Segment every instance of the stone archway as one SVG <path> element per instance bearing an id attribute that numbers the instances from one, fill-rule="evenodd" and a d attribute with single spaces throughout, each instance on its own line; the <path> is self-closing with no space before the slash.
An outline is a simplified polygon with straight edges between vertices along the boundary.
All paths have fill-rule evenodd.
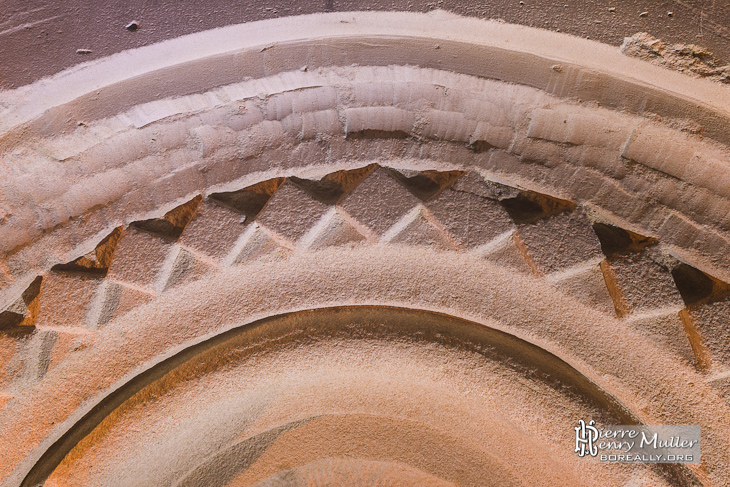
<path id="1" fill-rule="evenodd" d="M 61 482 L 82 472 L 86 459 L 73 455 L 78 441 L 127 448 L 136 424 L 112 434 L 114 412 L 101 408 L 116 391 L 195 344 L 249 323 L 287 313 L 366 305 L 448 315 L 496 329 L 554 358 L 618 403 L 629 419 L 644 423 L 701 424 L 703 435 L 703 463 L 686 469 L 585 470 L 567 450 L 565 474 L 586 482 L 694 482 L 722 486 L 727 466 L 728 404 L 723 401 L 729 363 L 724 327 L 729 308 L 727 114 L 729 97 L 723 88 L 621 57 L 609 47 L 534 29 L 435 15 L 363 13 L 294 18 L 214 30 L 116 56 L 9 93 L 1 137 L 7 177 L 3 211 L 2 264 L 6 374 L 0 423 L 7 453 L 0 471 L 8 486 L 44 480 L 60 463 L 63 473 L 50 478 Z M 555 395 L 542 387 L 559 379 L 560 366 L 536 378 L 522 370 L 494 394 L 483 388 L 478 394 L 488 405 L 518 394 L 535 410 L 517 408 L 501 423 L 526 432 L 534 419 L 563 411 L 564 418 L 528 440 L 538 443 L 581 415 L 575 390 Z M 319 464 L 326 456 L 302 460 L 278 471 L 300 476 L 395 471 L 417 480 L 421 474 L 454 483 L 455 479 L 398 457 L 367 455 L 367 463 Z M 531 485 L 552 472 L 549 459 L 522 476 L 503 475 Z M 90 411 L 103 411 L 110 429 L 78 430 Z M 401 431 L 359 418 L 349 427 Z M 506 458 L 495 460 L 494 469 L 506 472 L 517 467 Z M 62 450 L 58 443 L 72 431 L 86 431 Z M 435 429 L 444 434 L 459 422 L 452 418 Z M 136 62 L 131 76 L 113 68 Z M 604 401 L 593 413 L 615 415 Z M 466 373 L 463 362 L 453 366 L 455 375 Z"/>

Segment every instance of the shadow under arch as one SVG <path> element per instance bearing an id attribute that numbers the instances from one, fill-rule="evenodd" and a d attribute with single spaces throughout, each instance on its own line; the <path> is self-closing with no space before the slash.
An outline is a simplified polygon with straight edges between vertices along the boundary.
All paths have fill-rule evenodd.
<path id="1" fill-rule="evenodd" d="M 536 371 L 541 381 L 581 398 L 606 414 L 605 418 L 618 424 L 641 424 L 639 417 L 611 394 L 557 356 L 534 344 L 510 334 L 481 324 L 438 312 L 388 306 L 362 305 L 324 307 L 275 315 L 237 326 L 186 348 L 140 373 L 101 399 L 44 451 L 25 476 L 20 486 L 27 487 L 42 485 L 72 450 L 111 414 L 136 394 L 179 368 L 209 356 L 222 363 L 230 359 L 225 351 L 241 345 L 266 339 L 269 346 L 278 346 L 282 337 L 286 340 L 295 335 L 298 339 L 319 336 L 336 338 L 345 335 L 357 339 L 403 336 L 414 337 L 418 340 L 456 348 L 467 347 L 473 351 L 517 369 Z M 684 464 L 655 464 L 651 467 L 674 486 L 701 485 L 693 473 Z"/>

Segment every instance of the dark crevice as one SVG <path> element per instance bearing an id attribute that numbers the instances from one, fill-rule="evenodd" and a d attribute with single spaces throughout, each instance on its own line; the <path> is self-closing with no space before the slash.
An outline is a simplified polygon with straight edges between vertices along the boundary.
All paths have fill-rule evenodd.
<path id="1" fill-rule="evenodd" d="M 263 209 L 276 191 L 286 179 L 284 178 L 276 178 L 236 191 L 211 194 L 209 198 L 215 202 L 231 209 L 246 216 L 246 221 L 252 221 Z"/>
<path id="2" fill-rule="evenodd" d="M 421 171 L 413 171 L 390 169 L 386 168 L 387 172 L 395 179 L 402 183 L 409 191 L 423 201 L 428 201 L 452 184 L 465 172 L 461 171 L 437 171 L 433 170 Z"/>
<path id="3" fill-rule="evenodd" d="M 132 226 L 156 235 L 168 240 L 177 240 L 182 233 L 185 227 L 192 218 L 202 200 L 202 196 L 197 196 L 190 201 L 173 209 L 160 218 L 134 222 Z"/>
<path id="4" fill-rule="evenodd" d="M 633 252 L 638 252 L 650 246 L 658 244 L 658 240 L 655 238 L 643 236 L 609 224 L 601 223 L 594 223 L 593 228 L 600 242 L 603 253 L 608 257 L 618 254 Z"/>
<path id="5" fill-rule="evenodd" d="M 59 272 L 78 273 L 104 276 L 107 272 L 112 260 L 118 242 L 122 235 L 123 231 L 122 227 L 118 227 L 100 242 L 95 249 L 95 250 L 68 263 L 55 265 L 51 270 Z"/>
<path id="6" fill-rule="evenodd" d="M 681 263 L 673 268 L 671 272 L 677 287 L 685 303 L 689 307 L 695 307 L 700 305 L 725 299 L 726 297 L 730 296 L 730 285 L 712 277 L 693 267 L 685 263 Z"/>
<path id="7" fill-rule="evenodd" d="M 494 148 L 494 146 L 483 140 L 478 140 L 468 144 L 467 148 L 477 154 L 481 153 L 486 152 Z"/>
<path id="8" fill-rule="evenodd" d="M 291 182 L 314 198 L 328 205 L 333 205 L 338 203 L 348 194 L 367 176 L 378 166 L 373 164 L 365 167 L 352 170 L 344 170 L 335 172 L 327 175 L 318 180 L 313 180 L 294 177 L 288 178 Z"/>
<path id="9" fill-rule="evenodd" d="M 39 298 L 41 290 L 42 277 L 38 276 L 34 280 L 22 294 L 18 302 L 7 310 L 0 313 L 0 333 L 13 336 L 20 335 L 25 335 L 31 333 L 35 330 L 35 322 L 39 309 Z"/>
<path id="10" fill-rule="evenodd" d="M 518 224 L 529 224 L 563 213 L 573 211 L 577 205 L 572 202 L 533 192 L 528 191 L 524 191 L 515 197 L 502 200 L 501 203 L 514 221 Z"/>
<path id="11" fill-rule="evenodd" d="M 26 316 L 22 314 L 11 311 L 5 311 L 0 314 L 0 331 L 6 332 L 4 331 L 20 326 Z"/>
<path id="12" fill-rule="evenodd" d="M 360 131 L 350 132 L 346 134 L 346 139 L 382 139 L 384 138 L 401 139 L 411 138 L 411 134 L 399 130 L 393 131 L 370 129 Z"/>
<path id="13" fill-rule="evenodd" d="M 686 264 L 680 264 L 671 271 L 678 290 L 684 301 L 688 306 L 701 301 L 709 297 L 713 291 L 713 281 L 706 275 L 700 271 Z"/>

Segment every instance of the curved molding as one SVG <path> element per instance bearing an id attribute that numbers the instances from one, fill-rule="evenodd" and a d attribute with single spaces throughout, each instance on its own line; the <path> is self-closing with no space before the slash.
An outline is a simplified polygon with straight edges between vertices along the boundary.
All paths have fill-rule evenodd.
<path id="1" fill-rule="evenodd" d="M 3 410 L 0 423 L 5 429 L 9 465 L 26 458 L 15 475 L 24 475 L 50 445 L 85 414 L 87 397 L 102 398 L 163 358 L 240 323 L 240 316 L 249 317 L 250 321 L 287 312 L 332 306 L 367 305 L 403 307 L 430 310 L 485 325 L 529 342 L 560 358 L 622 402 L 646 424 L 662 423 L 663 417 L 675 424 L 700 424 L 708 436 L 703 436 L 703 449 L 714 452 L 704 465 L 721 478 L 727 452 L 723 445 L 728 433 L 730 409 L 703 380 L 702 376 L 622 321 L 588 309 L 537 279 L 516 274 L 469 255 L 413 248 L 374 247 L 354 249 L 334 249 L 296 254 L 288 259 L 230 268 L 219 274 L 176 289 L 108 324 L 92 346 L 74 353 L 47 374 L 39 384 Z M 15 477 L 4 485 L 19 485 L 20 477 Z M 69 376 L 88 378 L 78 382 L 69 382 Z M 587 343 L 599 343 L 601 347 L 587 347 Z M 30 430 L 24 426 L 32 422 L 35 426 Z"/>
<path id="2" fill-rule="evenodd" d="M 263 21 L 220 28 L 117 54 L 103 60 L 84 64 L 17 90 L 3 93 L 3 99 L 9 108 L 2 112 L 1 133 L 37 119 L 50 109 L 58 107 L 66 115 L 82 104 L 93 119 L 137 104 L 165 97 L 186 95 L 237 82 L 246 77 L 260 78 L 306 66 L 312 68 L 341 65 L 416 65 L 531 86 L 562 97 L 573 97 L 636 113 L 647 111 L 670 117 L 691 118 L 706 126 L 705 131 L 723 142 L 727 141 L 726 122 L 730 116 L 730 94 L 719 85 L 694 79 L 623 56 L 613 47 L 577 37 L 505 23 L 465 18 L 441 10 L 426 14 L 395 12 L 354 12 L 319 14 Z"/>
<path id="3" fill-rule="evenodd" d="M 682 259 L 723 280 L 730 281 L 730 229 L 725 210 L 730 210 L 728 150 L 717 144 L 641 118 L 555 98 L 535 89 L 429 69 L 405 67 L 350 67 L 307 72 L 297 71 L 236 84 L 203 94 L 148 103 L 77 129 L 73 133 L 40 139 L 31 137 L 6 155 L 8 179 L 2 190 L 6 196 L 0 245 L 6 256 L 0 279 L 6 306 L 38 275 L 58 263 L 68 262 L 93 249 L 113 228 L 133 221 L 157 216 L 198 194 L 236 189 L 275 177 L 296 175 L 304 177 L 381 162 L 384 150 L 402 166 L 417 169 L 477 169 L 490 179 L 568 199 L 592 207 L 607 221 L 646 235 L 660 237 Z M 384 134 L 385 141 L 354 140 L 348 136 L 366 131 Z"/>
<path id="4" fill-rule="evenodd" d="M 5 107 L 2 149 L 5 164 L 0 211 L 1 249 L 8 259 L 0 267 L 0 288 L 12 287 L 0 300 L 3 309 L 28 286 L 36 274 L 88 252 L 112 227 L 168 210 L 190 196 L 227 185 L 293 174 L 322 160 L 353 167 L 351 148 L 333 156 L 330 149 L 300 142 L 347 134 L 355 125 L 376 130 L 393 129 L 420 139 L 416 147 L 432 140 L 460 144 L 482 141 L 495 147 L 487 160 L 464 153 L 460 166 L 481 165 L 496 177 L 579 202 L 593 203 L 611 219 L 675 246 L 681 257 L 725 280 L 730 280 L 728 225 L 730 174 L 726 144 L 730 97 L 723 87 L 625 57 L 609 46 L 547 31 L 459 17 L 439 12 L 431 14 L 385 13 L 322 14 L 232 26 L 122 53 L 79 67 L 0 96 Z M 301 102 L 292 109 L 304 119 L 276 114 L 255 115 L 258 96 L 271 100 L 279 95 L 284 103 Z M 435 109 L 425 111 L 415 103 L 398 111 L 353 109 L 387 104 L 387 95 L 419 98 Z M 461 92 L 465 102 L 451 107 L 423 92 L 429 88 Z M 254 110 L 252 119 L 231 120 L 240 102 L 243 110 Z M 418 66 L 381 71 L 374 68 L 336 68 L 355 64 L 365 66 Z M 273 162 L 287 153 L 296 155 L 287 168 Z M 686 126 L 692 119 L 690 129 L 709 136 L 717 142 L 677 130 Z M 334 98 L 315 88 L 340 84 Z M 629 169 L 632 162 L 650 169 L 649 175 Z M 442 153 L 425 163 L 438 168 Z M 500 81 L 531 87 L 512 90 Z M 645 114 L 670 124 L 646 121 Z M 651 200 L 646 201 L 647 184 L 652 184 Z M 422 159 L 422 150 L 410 155 Z M 533 167 L 532 160 L 548 167 Z"/>
<path id="5" fill-rule="evenodd" d="M 123 378 L 124 383 L 104 392 L 56 428 L 55 439 L 49 446 L 47 441 L 28 457 L 35 459 L 29 472 L 12 476 L 22 478 L 21 487 L 30 487 L 44 483 L 63 458 L 116 409 L 140 391 L 170 374 L 183 364 L 200 360 L 200 356 L 214 354 L 216 349 L 223 349 L 231 342 L 244 340 L 243 336 L 252 329 L 263 327 L 276 334 L 268 339 L 277 340 L 294 326 L 313 330 L 326 321 L 331 328 L 333 322 L 345 325 L 357 321 L 357 315 L 364 312 L 368 320 L 401 321 L 412 315 L 418 323 L 410 332 L 416 336 L 425 332 L 433 333 L 432 327 L 455 336 L 465 335 L 470 340 L 513 363 L 534 370 L 570 389 L 584 400 L 592 403 L 605 415 L 623 424 L 641 424 L 637 416 L 614 397 L 564 361 L 542 348 L 509 334 L 481 324 L 465 322 L 431 312 L 396 307 L 353 306 L 344 308 L 324 307 L 272 316 L 234 326 L 205 337 L 197 343 L 172 350 L 173 355 L 162 359 L 156 358 L 152 364 L 145 364 L 133 372 L 134 376 Z M 677 473 L 687 482 L 695 478 L 688 470 L 678 469 Z M 210 460 L 214 464 L 210 468 L 220 468 L 217 460 Z M 282 430 L 291 429 L 291 424 Z"/>
<path id="6" fill-rule="evenodd" d="M 86 64 L 28 86 L 0 93 L 0 309 L 17 317 L 38 315 L 38 302 L 23 301 L 40 276 L 80 302 L 98 291 L 69 284 L 57 275 L 82 261 L 93 272 L 111 272 L 102 290 L 117 306 L 129 290 L 132 312 L 110 315 L 88 327 L 84 316 L 42 323 L 39 332 L 63 338 L 66 352 L 53 366 L 35 365 L 40 371 L 0 402 L 0 479 L 15 487 L 45 452 L 103 399 L 155 365 L 236 326 L 284 313 L 339 306 L 386 306 L 433 311 L 489 326 L 554 355 L 614 397 L 641 421 L 702 425 L 703 451 L 711 451 L 700 466 L 689 467 L 701 481 L 721 486 L 729 465 L 730 410 L 711 383 L 729 364 L 712 330 L 703 336 L 694 328 L 688 313 L 696 311 L 680 295 L 666 269 L 647 314 L 629 315 L 616 291 L 620 287 L 592 232 L 591 223 L 637 233 L 662 251 L 641 268 L 644 253 L 619 264 L 643 270 L 682 265 L 724 292 L 730 279 L 730 94 L 726 88 L 624 57 L 616 49 L 583 39 L 495 22 L 432 14 L 341 12 L 237 25 L 168 41 Z M 531 259 L 514 223 L 476 251 L 429 212 L 453 174 L 473 176 L 481 184 L 570 209 L 593 247 L 578 265 L 543 269 Z M 212 257 L 177 240 L 198 206 L 257 185 L 327 185 L 339 170 L 357 174 L 377 165 L 385 179 L 374 186 L 393 191 L 352 196 L 354 202 L 313 203 L 309 230 L 293 229 L 291 212 L 280 209 L 268 221 L 239 213 L 211 218 L 221 235 L 206 230 L 241 254 L 261 222 L 261 234 L 282 248 L 267 257 L 238 263 L 234 254 Z M 122 234 L 156 232 L 183 213 L 175 237 L 146 240 L 127 256 L 125 275 L 110 267 L 104 246 Z M 623 320 L 561 292 L 559 284 L 590 271 Z M 528 275 L 486 262 L 486 254 L 508 240 Z M 435 193 L 421 197 L 393 179 L 434 177 Z M 324 231 L 354 228 L 336 247 L 317 246 Z M 179 260 L 199 280 L 187 285 L 172 282 Z M 167 281 L 138 283 L 135 274 L 152 274 L 151 265 L 163 267 Z M 391 197 L 410 213 L 396 217 L 377 205 Z M 455 198 L 442 204 L 459 217 L 470 211 Z M 703 362 L 704 339 L 721 359 Z M 246 224 L 252 231 L 239 239 L 228 226 Z M 36 336 L 27 347 L 53 347 Z M 157 252 L 154 264 L 138 257 Z"/>

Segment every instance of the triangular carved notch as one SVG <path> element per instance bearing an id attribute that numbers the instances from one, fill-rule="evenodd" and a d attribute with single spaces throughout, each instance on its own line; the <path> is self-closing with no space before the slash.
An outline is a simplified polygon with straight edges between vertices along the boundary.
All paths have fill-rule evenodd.
<path id="1" fill-rule="evenodd" d="M 428 201 L 436 196 L 444 189 L 452 185 L 458 178 L 464 174 L 464 171 L 439 171 L 433 170 L 419 171 L 403 169 L 394 169 L 386 168 L 389 174 L 400 182 L 422 201 Z"/>
<path id="2" fill-rule="evenodd" d="M 683 300 L 688 307 L 693 308 L 705 304 L 720 301 L 730 296 L 730 284 L 721 281 L 685 263 L 678 263 L 671 271 L 673 277 L 678 290 L 681 295 Z"/>
<path id="3" fill-rule="evenodd" d="M 646 248 L 658 244 L 657 238 L 647 237 L 603 222 L 597 222 L 593 224 L 593 228 L 600 242 L 603 253 L 608 257 L 620 254 L 638 252 Z"/>
<path id="4" fill-rule="evenodd" d="M 285 178 L 275 178 L 245 188 L 237 191 L 216 193 L 209 196 L 210 199 L 226 207 L 245 215 L 248 222 L 253 221 L 256 217 L 264 208 L 274 194 L 285 180 Z"/>
<path id="5" fill-rule="evenodd" d="M 318 180 L 306 179 L 295 177 L 289 178 L 291 182 L 314 198 L 328 205 L 333 205 L 337 204 L 355 187 L 368 175 L 377 167 L 373 164 L 365 167 L 352 170 L 342 170 L 327 175 Z"/>
<path id="6" fill-rule="evenodd" d="M 132 225 L 138 228 L 170 240 L 177 240 L 182 233 L 185 227 L 192 218 L 199 205 L 203 197 L 199 195 L 184 204 L 179 206 L 168 212 L 161 218 L 146 220 L 132 223 Z"/>
<path id="7" fill-rule="evenodd" d="M 95 250 L 66 264 L 60 264 L 53 267 L 52 271 L 73 272 L 86 273 L 104 275 L 106 274 L 111 263 L 118 243 L 122 235 L 123 231 L 122 227 L 118 227 L 113 231 L 98 244 Z"/>
<path id="8" fill-rule="evenodd" d="M 569 201 L 530 191 L 522 191 L 519 195 L 513 198 L 505 199 L 501 201 L 502 204 L 514 221 L 519 224 L 528 224 L 566 212 L 572 211 L 577 207 L 574 203 Z"/>
<path id="9" fill-rule="evenodd" d="M 39 310 L 39 299 L 41 288 L 42 277 L 40 276 L 35 278 L 28 288 L 22 293 L 21 297 L 6 310 L 0 313 L 0 332 L 4 334 L 15 335 L 23 335 L 32 332 L 35 328 L 35 324 Z"/>

